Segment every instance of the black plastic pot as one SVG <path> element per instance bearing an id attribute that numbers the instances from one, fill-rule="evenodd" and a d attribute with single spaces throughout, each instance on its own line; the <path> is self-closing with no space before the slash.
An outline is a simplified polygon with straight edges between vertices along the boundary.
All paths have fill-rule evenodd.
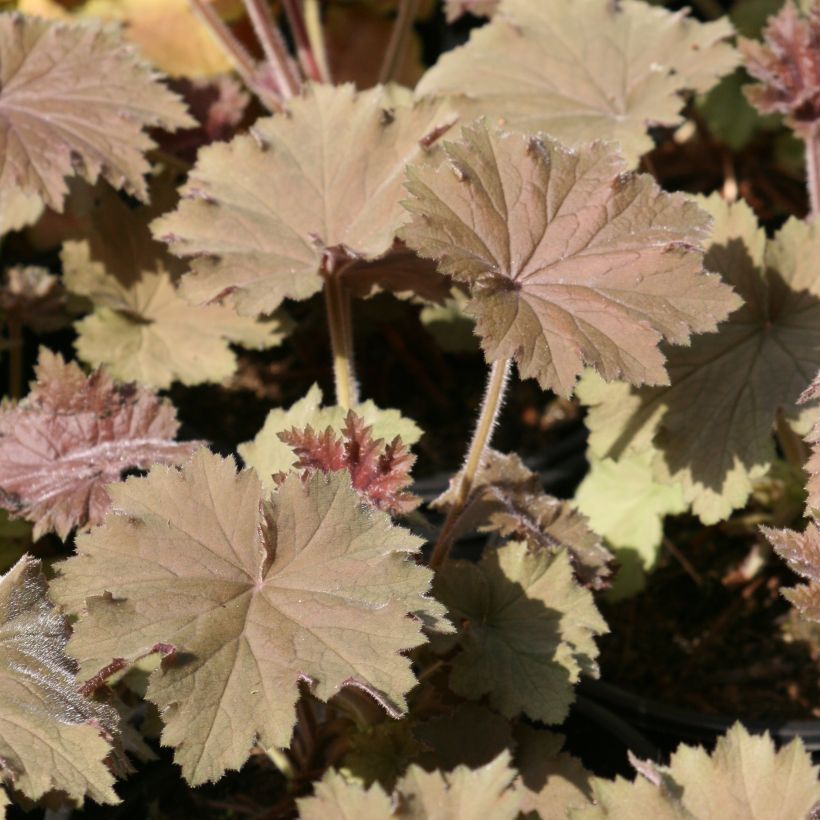
<path id="1" fill-rule="evenodd" d="M 634 728 L 644 733 L 664 751 L 672 751 L 681 742 L 692 744 L 713 745 L 718 736 L 724 733 L 740 719 L 722 715 L 708 715 L 684 708 L 667 705 L 638 695 L 606 682 L 584 679 L 579 687 L 579 694 L 608 709 Z M 801 738 L 805 746 L 816 758 L 820 756 L 820 720 L 739 720 L 752 733 L 768 732 L 778 745 L 787 743 L 797 737 Z"/>

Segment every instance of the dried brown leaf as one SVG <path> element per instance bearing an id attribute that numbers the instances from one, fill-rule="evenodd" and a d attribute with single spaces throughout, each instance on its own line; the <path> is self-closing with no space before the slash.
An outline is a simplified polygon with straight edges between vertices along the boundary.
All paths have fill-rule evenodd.
<path id="1" fill-rule="evenodd" d="M 820 120 L 820 5 L 810 5 L 805 16 L 801 14 L 796 5 L 788 0 L 778 14 L 770 19 L 763 33 L 763 43 L 740 37 L 738 46 L 745 59 L 745 68 L 761 84 L 745 86 L 744 90 L 749 101 L 765 114 L 778 113 L 786 115 L 794 130 L 806 137 Z"/>
<path id="2" fill-rule="evenodd" d="M 279 439 L 292 448 L 298 459 L 293 469 L 300 470 L 304 481 L 318 471 L 327 473 L 345 470 L 349 473 L 354 489 L 376 508 L 397 515 L 409 513 L 419 505 L 420 499 L 406 491 L 412 483 L 411 471 L 415 458 L 397 435 L 390 443 L 373 438 L 373 427 L 366 424 L 352 409 L 347 415 L 340 437 L 331 425 L 319 434 L 310 425 L 301 429 L 294 427 L 279 434 Z"/>
<path id="3" fill-rule="evenodd" d="M 0 505 L 14 515 L 35 522 L 34 537 L 53 530 L 64 539 L 73 528 L 98 524 L 111 504 L 106 486 L 119 480 L 123 472 L 136 468 L 146 469 L 153 463 L 175 463 L 185 460 L 198 444 L 174 442 L 179 425 L 174 407 L 150 391 L 132 385 L 115 385 L 109 375 L 99 370 L 87 377 L 75 363 L 66 364 L 60 355 L 41 348 L 35 381 L 28 396 L 21 403 L 0 405 Z"/>
<path id="4" fill-rule="evenodd" d="M 466 502 L 453 530 L 454 538 L 458 538 L 476 529 L 525 539 L 534 550 L 545 549 L 552 552 L 567 549 L 580 583 L 595 589 L 605 588 L 610 580 L 612 555 L 589 527 L 585 517 L 573 509 L 571 505 L 545 493 L 538 476 L 527 468 L 516 454 L 505 455 L 488 448 L 483 455 Z M 448 490 L 433 502 L 432 507 L 448 512 L 458 494 L 461 481 L 460 471 L 451 481 Z"/>
<path id="5" fill-rule="evenodd" d="M 421 80 L 416 89 L 417 95 L 448 95 L 467 121 L 481 114 L 511 130 L 530 134 L 542 131 L 571 146 L 600 139 L 618 142 L 630 168 L 654 144 L 647 133 L 650 126 L 679 124 L 683 90 L 706 91 L 737 65 L 736 51 L 725 42 L 734 32 L 727 18 L 704 24 L 689 17 L 686 11 L 674 12 L 636 0 L 536 0 L 503 0 L 491 22 L 473 32 L 468 45 L 446 52 Z"/>
<path id="6" fill-rule="evenodd" d="M 408 659 L 399 654 L 424 642 L 419 619 L 437 621 L 444 609 L 426 595 L 432 573 L 412 560 L 422 542 L 380 512 L 363 507 L 346 474 L 316 474 L 306 484 L 293 474 L 266 500 L 258 476 L 249 469 L 237 475 L 234 463 L 202 449 L 181 471 L 156 466 L 146 478 L 133 478 L 111 489 L 115 507 L 102 526 L 77 538 L 78 556 L 65 563 L 54 587 L 59 601 L 81 615 L 70 644 L 85 678 L 115 657 L 137 657 L 159 643 L 175 646 L 177 660 L 152 674 L 146 696 L 163 711 L 163 743 L 176 747 L 176 759 L 191 784 L 217 779 L 227 769 L 243 765 L 256 738 L 263 747 L 290 745 L 299 681 L 307 681 L 324 701 L 346 685 L 362 686 L 394 715 L 404 709 L 404 695 L 416 683 Z"/>
<path id="7" fill-rule="evenodd" d="M 413 198 L 405 204 L 414 217 L 399 235 L 421 254 L 438 260 L 442 271 L 470 285 L 473 298 L 468 306 L 489 361 L 512 357 L 522 377 L 535 377 L 542 387 L 569 397 L 585 364 L 595 367 L 607 381 L 622 378 L 634 384 L 667 384 L 668 378 L 658 343 L 663 339 L 683 346 L 694 332 L 713 330 L 740 301 L 718 277 L 703 273 L 701 244 L 710 221 L 690 197 L 663 193 L 650 176 L 625 174 L 622 160 L 612 147 L 596 142 L 573 152 L 545 137 L 527 137 L 494 131 L 479 123 L 462 130 L 462 141 L 443 145 L 448 159 L 437 168 L 410 165 L 408 188 Z"/>
<path id="8" fill-rule="evenodd" d="M 113 749 L 103 737 L 104 727 L 117 724 L 117 716 L 110 708 L 90 700 L 80 693 L 75 675 L 76 666 L 64 653 L 68 630 L 64 619 L 52 606 L 47 597 L 47 586 L 38 561 L 25 555 L 6 575 L 0 575 L 0 786 L 4 783 L 33 801 L 56 791 L 73 803 L 81 805 L 86 795 L 98 802 L 109 804 L 120 802 L 113 788 L 114 778 L 104 762 Z M 3 804 L 3 792 L 0 788 L 0 812 Z"/>
<path id="9" fill-rule="evenodd" d="M 381 87 L 357 94 L 351 85 L 335 87 L 315 86 L 289 104 L 290 115 L 257 120 L 250 134 L 204 148 L 181 194 L 183 199 L 176 211 L 157 220 L 152 227 L 176 255 L 194 257 L 192 272 L 182 282 L 186 296 L 200 305 L 230 293 L 240 313 L 251 316 L 274 311 L 285 298 L 304 299 L 322 289 L 322 271 L 349 277 L 363 260 L 377 260 L 392 249 L 396 231 L 405 216 L 400 204 L 404 164 L 430 152 L 424 139 L 452 121 L 452 116 L 442 104 L 426 102 L 390 110 Z M 420 268 L 417 274 L 424 279 L 430 269 Z"/>
<path id="10" fill-rule="evenodd" d="M 93 183 L 101 176 L 113 185 L 143 200 L 148 196 L 144 176 L 150 167 L 143 154 L 155 145 L 143 129 L 158 126 L 168 130 L 195 125 L 177 96 L 160 84 L 152 70 L 137 57 L 133 48 L 122 43 L 115 30 L 94 24 L 72 24 L 25 17 L 16 13 L 0 13 L 0 191 L 17 186 L 27 193 L 37 193 L 54 209 L 60 211 L 68 191 L 65 178 L 77 175 Z"/>

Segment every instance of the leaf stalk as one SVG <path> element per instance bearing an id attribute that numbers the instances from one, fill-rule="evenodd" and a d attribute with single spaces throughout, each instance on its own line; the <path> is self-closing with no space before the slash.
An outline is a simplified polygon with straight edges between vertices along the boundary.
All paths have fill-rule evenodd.
<path id="1" fill-rule="evenodd" d="M 358 404 L 358 385 L 356 380 L 354 364 L 351 302 L 349 293 L 337 274 L 331 273 L 325 280 L 324 290 L 328 323 L 332 350 L 336 399 L 336 403 L 341 407 L 348 409 Z"/>
<path id="2" fill-rule="evenodd" d="M 282 0 L 289 27 L 296 45 L 299 62 L 306 77 L 315 82 L 321 82 L 325 81 L 314 53 L 311 41 L 309 37 L 301 0 Z"/>
<path id="3" fill-rule="evenodd" d="M 484 454 L 490 443 L 503 404 L 510 371 L 511 359 L 506 358 L 496 360 L 489 371 L 487 385 L 480 414 L 467 455 L 456 497 L 448 513 L 430 559 L 429 565 L 431 569 L 437 569 L 446 559 L 453 540 L 453 531 L 467 501 Z"/>
<path id="4" fill-rule="evenodd" d="M 312 52 L 317 62 L 323 83 L 332 83 L 332 78 L 328 61 L 326 44 L 322 24 L 319 0 L 305 0 L 304 13 L 306 27 Z"/>
<path id="5" fill-rule="evenodd" d="M 418 13 L 419 0 L 400 0 L 396 19 L 381 68 L 379 78 L 379 84 L 385 84 L 394 79 L 402 63 L 410 37 L 413 23 Z"/>
<path id="6" fill-rule="evenodd" d="M 806 148 L 806 161 L 807 183 L 810 205 L 810 219 L 816 218 L 820 213 L 820 128 L 816 124 L 805 138 Z"/>
<path id="7" fill-rule="evenodd" d="M 285 100 L 289 99 L 299 94 L 301 85 L 301 81 L 293 67 L 284 40 L 265 0 L 243 0 L 247 12 L 255 32 L 264 52 L 269 68 L 280 91 Z"/>

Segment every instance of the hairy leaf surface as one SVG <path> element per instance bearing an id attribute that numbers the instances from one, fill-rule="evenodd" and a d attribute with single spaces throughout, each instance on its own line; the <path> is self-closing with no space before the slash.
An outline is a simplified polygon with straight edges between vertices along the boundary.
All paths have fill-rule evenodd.
<path id="1" fill-rule="evenodd" d="M 734 31 L 726 18 L 705 25 L 689 18 L 684 11 L 675 13 L 634 0 L 612 3 L 607 0 L 503 0 L 491 23 L 473 32 L 468 44 L 444 54 L 417 86 L 417 95 L 453 95 L 455 104 L 468 119 L 481 114 L 516 131 L 531 133 L 542 131 L 572 146 L 598 138 L 619 142 L 630 166 L 653 145 L 646 131 L 653 124 L 673 125 L 679 122 L 683 90 L 705 91 L 738 63 L 736 53 L 725 41 Z"/>
<path id="2" fill-rule="evenodd" d="M 65 242 L 62 253 L 65 284 L 71 291 L 92 299 L 96 311 L 75 324 L 79 335 L 75 345 L 80 357 L 94 366 L 105 365 L 116 378 L 167 389 L 176 380 L 188 385 L 222 381 L 236 370 L 236 356 L 230 348 L 230 342 L 256 348 L 270 347 L 282 341 L 284 326 L 278 320 L 262 321 L 238 316 L 231 306 L 217 304 L 195 307 L 184 301 L 175 284 L 181 263 L 169 256 L 163 246 L 152 239 L 148 226 L 150 210 L 132 211 L 115 195 L 104 197 L 95 214 L 95 222 L 86 240 Z"/>
<path id="3" fill-rule="evenodd" d="M 43 348 L 36 369 L 36 380 L 28 396 L 21 402 L 0 405 L 0 505 L 11 513 L 35 523 L 34 538 L 52 530 L 64 539 L 73 528 L 99 524 L 110 505 L 107 485 L 119 480 L 123 472 L 136 468 L 145 469 L 155 463 L 176 463 L 187 459 L 197 444 L 174 442 L 179 426 L 174 407 L 151 392 L 131 384 L 117 386 L 103 370 L 86 376 L 78 366 Z"/>
<path id="4" fill-rule="evenodd" d="M 768 733 L 753 736 L 737 722 L 718 742 L 711 755 L 701 747 L 681 745 L 673 755 L 668 767 L 658 767 L 648 762 L 636 764 L 641 774 L 633 784 L 619 777 L 616 781 L 593 780 L 597 807 L 571 813 L 571 817 L 578 819 L 656 817 L 673 820 L 748 820 L 752 818 L 806 818 L 820 796 L 818 772 L 800 739 L 796 739 L 778 751 Z"/>
<path id="5" fill-rule="evenodd" d="M 132 47 L 123 44 L 115 30 L 94 24 L 71 24 L 24 17 L 14 12 L 0 14 L 0 190 L 18 187 L 28 194 L 37 194 L 52 208 L 60 211 L 68 191 L 65 179 L 76 174 L 93 183 L 101 176 L 117 187 L 143 200 L 148 196 L 144 175 L 150 168 L 143 154 L 155 145 L 143 129 L 156 126 L 171 130 L 194 125 L 178 97 L 158 82 L 150 67 L 140 61 Z"/>
<path id="6" fill-rule="evenodd" d="M 415 683 L 408 660 L 399 653 L 423 643 L 419 622 L 408 613 L 435 620 L 444 610 L 426 596 L 431 573 L 411 560 L 422 542 L 404 529 L 393 526 L 385 513 L 364 508 L 345 474 L 316 474 L 306 483 L 292 474 L 268 500 L 254 471 L 237 474 L 233 462 L 202 450 L 181 470 L 155 467 L 147 478 L 131 479 L 111 489 L 115 510 L 100 527 L 77 539 L 78 556 L 65 563 L 55 587 L 58 597 L 74 611 L 84 610 L 71 644 L 86 676 L 116 657 L 135 657 L 159 643 L 176 647 L 176 662 L 153 673 L 146 696 L 162 710 L 165 723 L 163 743 L 174 746 L 185 776 L 193 785 L 218 778 L 226 769 L 242 766 L 256 737 L 264 748 L 290 744 L 300 679 L 311 683 L 317 696 L 326 700 L 346 684 L 364 687 L 394 714 L 404 709 L 404 695 Z"/>
<path id="7" fill-rule="evenodd" d="M 820 531 L 816 522 L 812 519 L 803 533 L 787 529 L 761 528 L 779 556 L 784 559 L 792 570 L 809 582 L 792 588 L 781 589 L 782 594 L 790 601 L 803 616 L 811 620 L 820 622 Z"/>
<path id="8" fill-rule="evenodd" d="M 433 594 L 448 608 L 450 618 L 458 628 L 461 652 L 453 658 L 449 685 L 458 694 L 474 700 L 488 694 L 491 704 L 509 718 L 524 712 L 531 719 L 552 723 L 562 722 L 574 697 L 573 686 L 582 674 L 597 675 L 595 637 L 608 630 L 596 608 L 590 592 L 577 585 L 566 550 L 553 555 L 544 549 L 531 551 L 525 543 L 512 543 L 495 550 L 487 550 L 478 564 L 461 561 L 448 562 L 436 575 Z"/>
<path id="9" fill-rule="evenodd" d="M 292 447 L 280 438 L 280 434 L 294 428 L 303 429 L 309 426 L 316 430 L 332 429 L 341 435 L 347 412 L 339 406 L 322 407 L 323 394 L 320 388 L 314 384 L 305 396 L 286 410 L 279 408 L 270 411 L 262 428 L 253 441 L 240 444 L 238 450 L 246 465 L 255 469 L 266 489 L 275 487 L 274 475 L 287 472 L 299 461 Z M 399 411 L 391 409 L 382 410 L 369 400 L 352 409 L 370 427 L 375 438 L 391 441 L 398 435 L 406 445 L 416 444 L 423 432 L 412 421 L 401 416 Z"/>
<path id="10" fill-rule="evenodd" d="M 410 166 L 408 188 L 413 198 L 405 204 L 414 218 L 399 234 L 418 253 L 439 260 L 441 270 L 470 285 L 473 298 L 467 309 L 476 319 L 487 361 L 513 357 L 523 378 L 535 377 L 541 386 L 568 397 L 585 364 L 593 365 L 607 380 L 622 378 L 634 384 L 667 384 L 668 378 L 658 343 L 664 339 L 676 344 L 688 344 L 691 333 L 713 330 L 739 302 L 718 277 L 703 273 L 701 243 L 709 220 L 690 197 L 663 193 L 650 177 L 625 174 L 622 159 L 611 147 L 597 142 L 574 152 L 545 137 L 528 137 L 492 131 L 479 123 L 463 130 L 461 142 L 444 144 L 447 160 L 438 167 Z"/>
<path id="11" fill-rule="evenodd" d="M 654 468 L 661 481 L 681 481 L 685 497 L 705 524 L 723 519 L 747 501 L 754 479 L 764 474 L 775 456 L 771 429 L 779 406 L 793 419 L 798 416 L 797 401 L 820 367 L 820 285 L 813 262 L 820 250 L 820 228 L 792 218 L 769 242 L 745 202 L 728 205 L 715 194 L 703 203 L 716 219 L 706 258 L 706 267 L 719 272 L 746 302 L 717 332 L 696 338 L 690 347 L 668 349 L 670 385 L 656 389 L 629 390 L 625 385 L 606 386 L 590 381 L 580 393 L 583 401 L 594 406 L 587 419 L 591 432 L 590 446 L 595 455 L 618 458 L 626 451 L 657 450 Z"/>
<path id="12" fill-rule="evenodd" d="M 103 727 L 118 721 L 109 708 L 88 699 L 79 692 L 74 663 L 64 654 L 67 631 L 65 620 L 52 606 L 47 597 L 47 586 L 38 561 L 25 555 L 8 573 L 0 576 L 0 786 L 5 783 L 34 801 L 52 792 L 62 792 L 72 803 L 81 804 L 86 795 L 98 802 L 108 804 L 120 802 L 113 788 L 114 778 L 104 762 L 113 749 L 102 736 Z M 3 791 L 0 787 L 0 811 L 3 804 Z"/>
<path id="13" fill-rule="evenodd" d="M 458 538 L 476 529 L 525 539 L 533 549 L 543 549 L 554 552 L 563 549 L 568 551 L 577 576 L 583 584 L 595 589 L 606 588 L 611 574 L 611 554 L 603 545 L 599 537 L 589 528 L 587 520 L 567 502 L 558 500 L 544 492 L 540 478 L 526 467 L 516 454 L 505 455 L 487 447 L 474 478 L 472 488 L 453 531 L 453 537 Z M 462 475 L 460 471 L 451 481 L 448 490 L 433 502 L 432 507 L 448 512 L 458 495 Z"/>
<path id="14" fill-rule="evenodd" d="M 290 115 L 257 120 L 250 135 L 239 136 L 228 144 L 215 144 L 202 150 L 184 188 L 178 210 L 154 222 L 155 235 L 165 240 L 176 255 L 195 257 L 183 287 L 189 300 L 202 304 L 229 292 L 241 314 L 255 315 L 274 311 L 285 298 L 304 299 L 321 290 L 323 274 L 344 275 L 344 269 L 385 255 L 393 245 L 395 234 L 405 215 L 400 205 L 404 164 L 428 153 L 429 144 L 453 118 L 441 104 L 424 102 L 388 111 L 381 87 L 357 94 L 351 85 L 335 87 L 315 86 L 289 104 Z M 432 274 L 422 266 L 422 277 Z M 390 286 L 389 276 L 382 284 Z"/>

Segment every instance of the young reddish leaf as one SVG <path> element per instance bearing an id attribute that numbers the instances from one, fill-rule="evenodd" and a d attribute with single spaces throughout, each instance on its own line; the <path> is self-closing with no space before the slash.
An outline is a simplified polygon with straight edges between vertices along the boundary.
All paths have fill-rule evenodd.
<path id="1" fill-rule="evenodd" d="M 463 130 L 463 140 L 443 146 L 449 160 L 437 168 L 410 165 L 408 187 L 413 199 L 406 203 L 414 218 L 399 235 L 422 255 L 439 260 L 442 271 L 471 286 L 473 298 L 467 310 L 475 319 L 488 361 L 514 357 L 522 377 L 535 377 L 542 387 L 568 397 L 585 364 L 593 365 L 607 380 L 623 378 L 635 384 L 667 384 L 668 378 L 658 343 L 664 338 L 676 344 L 688 344 L 691 333 L 712 330 L 740 301 L 718 278 L 704 273 L 700 245 L 709 219 L 688 196 L 664 194 L 650 177 L 625 174 L 622 159 L 611 147 L 597 142 L 573 152 L 544 137 L 527 137 L 491 131 L 479 123 Z"/>
<path id="2" fill-rule="evenodd" d="M 586 419 L 591 432 L 590 444 L 595 456 L 619 459 L 625 451 L 655 450 L 654 469 L 657 477 L 664 482 L 681 481 L 686 499 L 704 523 L 715 523 L 746 503 L 754 480 L 765 473 L 776 456 L 771 431 L 779 406 L 791 420 L 798 417 L 797 399 L 820 367 L 820 285 L 813 262 L 820 250 L 820 228 L 792 218 L 771 241 L 767 241 L 750 208 L 743 201 L 730 205 L 716 194 L 701 203 L 714 215 L 715 223 L 705 262 L 707 268 L 719 272 L 746 302 L 717 332 L 697 337 L 689 348 L 669 348 L 670 386 L 630 391 L 625 384 L 606 387 L 589 382 L 580 392 L 584 402 L 594 405 Z"/>
<path id="3" fill-rule="evenodd" d="M 447 22 L 452 23 L 465 14 L 469 13 L 476 16 L 491 17 L 495 12 L 499 4 L 499 0 L 445 0 L 445 10 Z"/>
<path id="4" fill-rule="evenodd" d="M 711 755 L 701 747 L 680 746 L 672 756 L 669 767 L 660 767 L 648 761 L 631 760 L 640 774 L 633 784 L 619 777 L 615 781 L 593 780 L 596 807 L 569 813 L 574 820 L 595 820 L 606 818 L 617 820 L 647 817 L 675 820 L 748 820 L 752 818 L 806 818 L 820 797 L 818 772 L 800 739 L 796 739 L 778 751 L 768 733 L 752 735 L 738 722 L 719 740 Z"/>
<path id="5" fill-rule="evenodd" d="M 685 12 L 673 12 L 634 0 L 572 0 L 503 0 L 491 23 L 474 31 L 467 45 L 444 54 L 417 86 L 417 95 L 449 95 L 466 120 L 482 114 L 510 129 L 526 133 L 544 132 L 572 146 L 597 139 L 618 141 L 630 167 L 653 145 L 647 131 L 652 124 L 672 125 L 679 124 L 683 90 L 705 91 L 737 65 L 736 51 L 724 41 L 734 33 L 727 18 L 704 24 L 689 18 Z"/>
<path id="6" fill-rule="evenodd" d="M 486 550 L 479 564 L 450 560 L 436 574 L 433 593 L 449 609 L 449 617 L 458 628 L 462 651 L 453 658 L 449 685 L 455 693 L 476 700 L 488 694 L 491 704 L 508 718 L 523 712 L 532 719 L 555 724 L 563 721 L 574 698 L 573 687 L 582 673 L 597 676 L 595 636 L 606 633 L 607 627 L 596 608 L 590 592 L 576 584 L 567 552 L 531 551 L 525 543 L 511 543 L 495 550 Z"/>
<path id="7" fill-rule="evenodd" d="M 476 529 L 525 539 L 532 549 L 555 552 L 566 548 L 580 583 L 594 589 L 606 588 L 610 579 L 612 555 L 603 545 L 600 539 L 589 527 L 586 519 L 565 502 L 546 494 L 537 475 L 528 469 L 517 455 L 505 455 L 488 448 L 474 478 L 472 488 L 454 529 L 453 537 L 458 538 Z M 433 507 L 447 512 L 456 498 L 461 481 L 460 472 L 451 481 L 448 490 L 433 502 Z"/>
<path id="8" fill-rule="evenodd" d="M 53 530 L 64 539 L 73 528 L 100 523 L 110 504 L 107 485 L 120 479 L 123 472 L 135 468 L 146 469 L 153 463 L 175 463 L 185 460 L 198 444 L 173 442 L 179 426 L 173 406 L 147 390 L 131 385 L 115 385 L 109 375 L 100 370 L 87 377 L 75 363 L 66 364 L 60 355 L 41 348 L 35 382 L 28 396 L 21 403 L 0 405 L 0 505 L 14 515 L 35 522 L 34 537 Z"/>
<path id="9" fill-rule="evenodd" d="M 42 197 L 49 206 L 60 211 L 68 190 L 64 179 L 77 174 L 93 184 L 101 175 L 116 188 L 122 188 L 142 200 L 148 196 L 144 176 L 150 167 L 143 154 L 155 145 L 142 129 L 158 126 L 170 130 L 194 125 L 178 97 L 161 85 L 149 67 L 140 61 L 131 47 L 123 44 L 115 30 L 92 24 L 65 24 L 9 13 L 0 15 L 0 158 L 0 189 L 6 190 L 14 186 Z"/>
<path id="10" fill-rule="evenodd" d="M 820 529 L 813 519 L 808 525 L 805 532 L 801 533 L 786 529 L 762 528 L 762 532 L 766 535 L 776 552 L 789 566 L 793 571 L 809 581 L 808 583 L 782 590 L 783 595 L 789 600 L 802 615 L 810 620 L 820 622 Z"/>
<path id="11" fill-rule="evenodd" d="M 116 194 L 104 195 L 85 240 L 65 242 L 62 253 L 65 284 L 72 291 L 92 299 L 96 311 L 75 324 L 79 335 L 75 345 L 80 358 L 95 366 L 104 365 L 116 378 L 165 389 L 177 380 L 189 385 L 222 380 L 236 371 L 236 356 L 230 348 L 231 342 L 255 348 L 271 347 L 282 341 L 285 325 L 278 320 L 261 321 L 238 316 L 231 306 L 219 304 L 193 307 L 180 296 L 175 282 L 182 263 L 169 255 L 163 246 L 152 239 L 148 226 L 153 212 L 149 209 L 132 211 Z"/>
<path id="12" fill-rule="evenodd" d="M 378 509 L 397 515 L 409 513 L 419 505 L 420 499 L 406 491 L 412 483 L 411 471 L 415 458 L 397 435 L 388 445 L 383 439 L 373 440 L 373 426 L 369 426 L 352 410 L 347 414 L 341 437 L 329 426 L 320 434 L 309 425 L 302 429 L 294 427 L 279 434 L 279 439 L 292 448 L 297 458 L 295 469 L 301 471 L 305 480 L 318 471 L 326 473 L 347 469 L 355 490 Z"/>
<path id="13" fill-rule="evenodd" d="M 203 149 L 183 191 L 178 210 L 155 221 L 154 234 L 167 242 L 175 254 L 194 257 L 193 270 L 182 283 L 186 295 L 195 303 L 205 303 L 230 293 L 241 314 L 254 315 L 274 311 L 285 298 L 305 299 L 322 289 L 322 273 L 351 276 L 351 268 L 364 260 L 376 260 L 391 250 L 401 219 L 402 170 L 407 162 L 429 153 L 429 136 L 438 136 L 453 118 L 441 104 L 425 102 L 388 111 L 381 87 L 357 94 L 352 86 L 312 86 L 304 96 L 289 102 L 290 116 L 277 116 L 257 121 L 250 135 L 239 136 L 228 144 L 216 144 Z M 391 289 L 389 275 L 379 283 Z M 401 279 L 401 289 L 408 287 L 407 276 Z M 430 270 L 420 269 L 422 281 Z"/>
<path id="14" fill-rule="evenodd" d="M 318 697 L 326 700 L 345 685 L 362 686 L 394 714 L 404 709 L 404 696 L 415 683 L 409 661 L 399 653 L 424 643 L 419 619 L 436 621 L 444 610 L 426 595 L 432 574 L 411 559 L 422 542 L 404 529 L 393 526 L 387 514 L 363 507 L 346 474 L 315 474 L 306 484 L 294 474 L 266 501 L 258 477 L 250 469 L 237 476 L 234 463 L 201 449 L 181 471 L 156 466 L 146 478 L 133 478 L 111 489 L 115 510 L 100 527 L 77 538 L 78 556 L 65 563 L 55 586 L 58 599 L 76 612 L 83 611 L 70 645 L 87 677 L 115 657 L 136 657 L 160 642 L 176 647 L 176 662 L 152 674 L 146 696 L 160 708 L 166 723 L 162 741 L 176 748 L 176 758 L 189 782 L 197 784 L 218 778 L 228 768 L 239 768 L 248 757 L 255 736 L 264 748 L 290 744 L 300 680 L 311 682 Z"/>
<path id="15" fill-rule="evenodd" d="M 315 431 L 330 428 L 341 435 L 347 412 L 339 406 L 322 407 L 323 394 L 317 385 L 313 385 L 305 396 L 286 410 L 279 408 L 270 411 L 262 428 L 253 441 L 240 444 L 238 451 L 247 466 L 254 468 L 266 489 L 274 489 L 274 475 L 289 472 L 298 461 L 292 448 L 280 438 L 280 434 L 294 428 L 312 427 Z M 380 439 L 391 440 L 398 436 L 407 445 L 415 444 L 421 438 L 422 432 L 414 422 L 401 416 L 398 410 L 379 408 L 369 400 L 354 407 L 356 415 L 372 428 L 373 435 Z"/>
<path id="16" fill-rule="evenodd" d="M 763 32 L 764 42 L 740 38 L 738 44 L 748 72 L 759 81 L 760 85 L 746 85 L 744 90 L 750 102 L 764 114 L 779 113 L 786 115 L 791 126 L 797 133 L 806 137 L 820 120 L 820 6 L 810 4 L 806 17 L 802 16 L 794 3 L 788 0 L 778 14 L 770 19 Z"/>
<path id="17" fill-rule="evenodd" d="M 86 795 L 101 803 L 111 804 L 119 802 L 113 787 L 114 778 L 104 762 L 113 749 L 103 737 L 104 727 L 118 724 L 118 718 L 109 707 L 93 702 L 80 693 L 75 675 L 75 664 L 63 653 L 68 638 L 65 619 L 52 606 L 47 597 L 47 586 L 38 561 L 25 555 L 6 575 L 0 575 L 0 786 L 4 783 L 34 801 L 55 791 L 79 806 Z M 0 788 L 0 810 L 3 792 Z"/>
<path id="18" fill-rule="evenodd" d="M 42 268 L 32 266 L 26 267 L 16 266 L 5 271 L 0 282 L 0 311 L 7 322 L 15 322 L 22 326 L 28 327 L 40 333 L 56 330 L 67 323 L 65 290 L 60 279 Z"/>

